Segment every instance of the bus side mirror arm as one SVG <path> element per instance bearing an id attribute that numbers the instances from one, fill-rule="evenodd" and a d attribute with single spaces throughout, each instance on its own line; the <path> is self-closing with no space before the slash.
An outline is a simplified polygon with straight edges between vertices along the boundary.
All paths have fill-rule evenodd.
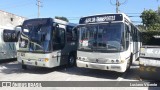
<path id="1" fill-rule="evenodd" d="M 18 40 L 22 31 L 22 25 L 18 25 L 14 28 L 15 32 L 15 37 L 16 35 L 15 39 L 16 37 L 16 42 L 18 42 Z M 18 29 L 19 26 L 20 29 Z"/>

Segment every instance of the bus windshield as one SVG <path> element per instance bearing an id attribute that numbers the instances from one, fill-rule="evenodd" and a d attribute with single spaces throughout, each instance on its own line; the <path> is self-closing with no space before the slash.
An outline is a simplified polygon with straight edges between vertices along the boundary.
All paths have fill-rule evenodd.
<path id="1" fill-rule="evenodd" d="M 107 23 L 105 24 L 101 24 L 89 25 L 79 26 L 78 31 L 79 29 L 79 45 L 78 50 L 91 51 L 99 51 L 106 52 L 111 51 L 118 52 L 123 50 L 122 41 L 123 24 L 121 23 Z"/>
<path id="2" fill-rule="evenodd" d="M 48 44 L 50 44 L 50 40 L 51 34 L 50 36 L 51 32 L 51 26 L 45 22 L 43 23 L 42 21 L 32 22 L 31 21 L 23 24 L 23 28 L 22 32 L 24 36 L 24 37 L 28 38 L 29 42 L 30 42 L 29 47 L 29 51 L 35 51 L 46 52 L 50 50 L 51 50 L 49 46 L 52 46 Z"/>

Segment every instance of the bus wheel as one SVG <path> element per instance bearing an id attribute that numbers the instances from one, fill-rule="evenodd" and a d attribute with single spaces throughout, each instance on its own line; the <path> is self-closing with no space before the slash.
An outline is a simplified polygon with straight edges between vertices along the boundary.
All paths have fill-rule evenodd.
<path id="1" fill-rule="evenodd" d="M 22 64 L 22 69 L 27 69 L 27 65 Z"/>
<path id="2" fill-rule="evenodd" d="M 76 60 L 74 56 L 75 55 L 70 55 L 68 59 L 68 65 L 69 67 L 73 67 L 75 64 Z"/>

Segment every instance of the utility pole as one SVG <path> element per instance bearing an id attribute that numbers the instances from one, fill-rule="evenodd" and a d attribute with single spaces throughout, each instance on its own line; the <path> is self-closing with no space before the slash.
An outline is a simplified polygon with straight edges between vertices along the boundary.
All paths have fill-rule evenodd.
<path id="1" fill-rule="evenodd" d="M 110 0 L 110 4 L 113 5 L 117 6 L 116 7 L 116 13 L 119 13 L 119 6 L 124 4 L 129 0 L 125 0 L 122 4 L 122 1 L 120 4 L 119 0 L 116 0 L 116 1 L 115 5 L 113 2 L 112 4 L 112 0 Z"/>
<path id="2" fill-rule="evenodd" d="M 118 0 L 116 0 L 116 13 L 119 13 L 119 8 L 120 4 Z"/>
<path id="3" fill-rule="evenodd" d="M 41 1 L 39 0 L 37 0 L 37 4 L 36 4 L 38 8 L 38 19 L 40 16 L 40 7 L 43 7 L 41 5 Z"/>

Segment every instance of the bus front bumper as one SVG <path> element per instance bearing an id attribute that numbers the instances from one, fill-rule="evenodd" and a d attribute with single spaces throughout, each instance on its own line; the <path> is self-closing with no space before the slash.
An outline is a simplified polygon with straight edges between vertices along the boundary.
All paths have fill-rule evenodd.
<path id="1" fill-rule="evenodd" d="M 18 62 L 24 65 L 34 66 L 43 67 L 52 68 L 52 66 L 50 66 L 46 63 L 44 62 L 40 62 L 36 60 L 30 60 L 22 59 L 17 61 L 20 61 Z"/>
<path id="2" fill-rule="evenodd" d="M 56 63 L 56 58 L 50 58 L 50 57 L 49 53 L 48 55 L 44 54 L 29 53 L 22 53 L 25 55 L 21 56 L 22 52 L 18 52 L 17 57 L 18 62 L 24 65 L 35 66 L 40 67 L 44 67 L 51 68 L 56 67 L 55 61 Z"/>
<path id="3" fill-rule="evenodd" d="M 105 70 L 112 71 L 121 72 L 125 72 L 126 70 L 126 64 L 125 63 L 119 64 L 106 64 L 94 63 L 86 62 L 78 60 L 77 61 L 77 67 L 87 68 L 96 69 Z"/>

